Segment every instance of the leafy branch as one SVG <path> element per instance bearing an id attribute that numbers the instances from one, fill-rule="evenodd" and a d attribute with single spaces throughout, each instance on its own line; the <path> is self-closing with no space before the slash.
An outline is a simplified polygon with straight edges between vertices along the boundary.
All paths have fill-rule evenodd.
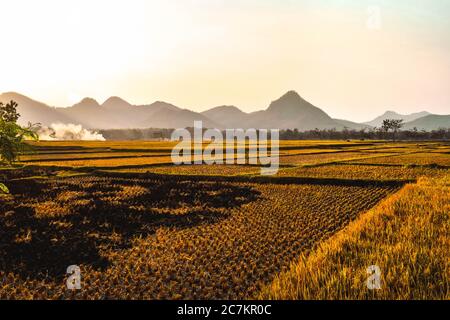
<path id="1" fill-rule="evenodd" d="M 27 127 L 22 127 L 16 123 L 20 115 L 17 111 L 17 103 L 12 101 L 4 106 L 1 102 L 0 105 L 0 161 L 10 165 L 17 160 L 18 155 L 23 152 L 31 149 L 31 147 L 25 142 L 27 139 L 38 140 L 39 138 L 36 132 L 38 128 L 38 124 L 33 124 L 29 123 Z"/>

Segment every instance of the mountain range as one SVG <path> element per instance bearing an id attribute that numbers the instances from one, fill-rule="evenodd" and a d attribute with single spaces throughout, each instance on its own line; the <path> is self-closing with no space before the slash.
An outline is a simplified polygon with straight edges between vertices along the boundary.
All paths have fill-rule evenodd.
<path id="1" fill-rule="evenodd" d="M 441 128 L 450 128 L 450 115 L 434 115 L 426 112 L 404 115 L 389 111 L 373 120 L 365 123 L 358 123 L 345 120 L 332 118 L 325 112 L 304 99 L 296 91 L 290 91 L 271 103 L 267 109 L 251 113 L 247 113 L 234 106 L 219 106 L 200 113 L 178 107 L 165 102 L 159 101 L 146 105 L 133 105 L 118 97 L 111 97 L 101 104 L 91 98 L 86 98 L 74 105 L 64 108 L 52 107 L 17 93 L 11 92 L 0 94 L 0 102 L 6 103 L 13 99 L 19 105 L 18 110 L 21 115 L 20 124 L 26 124 L 30 122 L 49 126 L 54 123 L 79 124 L 88 129 L 168 128 L 175 128 L 192 127 L 195 120 L 202 120 L 204 127 L 221 129 L 230 128 L 269 128 L 309 130 L 316 129 L 332 129 L 341 130 L 345 128 L 354 129 L 360 129 L 381 126 L 384 119 L 403 119 L 406 123 L 404 128 L 413 128 L 429 130 Z"/>
<path id="2" fill-rule="evenodd" d="M 398 120 L 402 119 L 405 123 L 413 121 L 432 114 L 426 111 L 404 115 L 397 113 L 393 111 L 386 111 L 384 114 L 368 122 L 365 122 L 365 124 L 375 127 L 379 127 L 383 125 L 383 120 L 388 119 L 394 119 Z"/>

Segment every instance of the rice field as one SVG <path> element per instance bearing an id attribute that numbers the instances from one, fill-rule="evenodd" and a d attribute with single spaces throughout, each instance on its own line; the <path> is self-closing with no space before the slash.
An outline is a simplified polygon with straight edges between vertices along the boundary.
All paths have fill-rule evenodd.
<path id="1" fill-rule="evenodd" d="M 147 157 L 137 156 L 131 157 L 125 156 L 114 158 L 105 157 L 96 159 L 89 158 L 85 159 L 82 158 L 78 159 L 64 159 L 49 161 L 44 158 L 37 163 L 41 166 L 48 166 L 71 167 L 111 167 L 134 166 L 146 166 L 158 164 L 171 164 L 172 162 L 170 155 L 165 155 L 163 156 L 153 156 Z M 23 163 L 28 164 L 36 164 L 36 161 L 31 162 L 23 161 Z"/>
<path id="2" fill-rule="evenodd" d="M 11 193 L 0 196 L 0 299 L 252 299 L 256 298 L 293 299 L 324 298 L 445 298 L 448 288 L 441 277 L 448 274 L 448 264 L 443 263 L 448 241 L 445 227 L 434 228 L 433 223 L 449 221 L 442 215 L 448 206 L 448 193 L 439 190 L 448 184 L 450 143 L 388 143 L 380 141 L 282 141 L 280 145 L 279 170 L 275 176 L 260 177 L 260 165 L 172 165 L 170 153 L 175 143 L 162 141 L 136 142 L 111 141 L 105 142 L 43 142 L 32 143 L 34 152 L 21 155 L 20 161 L 12 167 L 0 166 L 0 182 L 7 186 Z M 429 256 L 423 265 L 428 270 L 426 285 L 416 270 L 407 269 L 411 277 L 399 281 L 403 296 L 396 289 L 371 297 L 362 283 L 360 271 L 354 275 L 345 271 L 355 263 L 361 268 L 370 259 L 379 259 L 383 267 L 401 270 L 413 260 L 410 256 Z M 394 236 L 374 230 L 375 225 L 388 231 L 401 227 L 404 220 L 406 231 L 395 243 L 403 245 L 405 258 L 399 259 L 394 247 L 383 256 L 369 240 L 362 245 L 357 239 L 381 239 L 388 247 Z M 81 269 L 82 285 L 80 290 L 68 290 L 66 268 L 75 264 Z M 433 209 L 434 215 L 421 221 L 414 234 L 414 213 L 422 207 Z M 295 282 L 313 269 L 319 276 L 308 282 L 308 288 Z M 378 220 L 374 225 L 368 217 L 377 216 L 382 211 L 390 215 L 388 220 Z M 432 237 L 436 248 L 427 245 L 433 240 L 415 241 L 421 234 Z M 433 195 L 439 196 L 438 207 L 430 207 Z M 393 288 L 397 283 L 388 276 L 386 283 Z M 342 291 L 344 285 L 358 290 Z M 334 239 L 352 239 L 348 244 Z M 423 243 L 421 248 L 408 242 Z M 361 259 L 354 263 L 354 254 Z"/>
<path id="3" fill-rule="evenodd" d="M 21 155 L 19 160 L 24 163 L 28 163 L 37 162 L 42 164 L 45 162 L 59 162 L 80 161 L 114 159 L 124 159 L 143 158 L 168 157 L 168 155 L 163 153 L 124 152 L 92 152 L 70 153 L 66 152 L 60 153 L 46 153 L 31 155 Z"/>
<path id="4" fill-rule="evenodd" d="M 172 175 L 194 175 L 217 176 L 225 176 L 252 175 L 256 175 L 260 173 L 260 169 L 258 166 L 238 165 L 169 165 L 162 166 L 157 166 L 142 168 L 116 169 L 108 172 L 127 173 L 148 173 Z"/>
<path id="5" fill-rule="evenodd" d="M 370 153 L 356 152 L 333 152 L 335 153 L 315 154 L 305 154 L 301 155 L 281 156 L 280 159 L 280 164 L 301 165 L 308 165 L 321 164 L 329 162 L 357 160 L 364 160 L 369 158 L 375 158 L 383 156 L 392 155 L 391 153 L 384 153 L 375 155 Z"/>
<path id="6" fill-rule="evenodd" d="M 353 180 L 351 179 L 362 180 L 366 179 L 373 180 L 415 180 L 422 176 L 428 176 L 432 177 L 439 176 L 446 174 L 449 170 L 445 169 L 424 167 L 392 166 L 378 166 L 338 163 L 340 164 L 334 164 L 322 166 L 300 167 L 282 169 L 278 172 L 278 176 L 320 178 L 331 178 Z"/>
<path id="7" fill-rule="evenodd" d="M 433 154 L 427 153 L 416 153 L 406 154 L 391 156 L 386 156 L 374 158 L 362 159 L 356 159 L 350 162 L 370 164 L 396 165 L 417 166 L 443 166 L 450 167 L 450 154 L 434 152 Z"/>
<path id="8" fill-rule="evenodd" d="M 84 288 L 75 297 L 92 299 L 109 298 L 168 299 L 241 299 L 255 295 L 261 287 L 287 266 L 298 255 L 339 230 L 381 199 L 396 191 L 399 186 L 386 186 L 283 185 L 235 183 L 197 182 L 186 180 L 167 179 L 149 180 L 87 176 L 47 180 L 24 184 L 20 180 L 9 185 L 15 199 L 1 204 L 1 227 L 3 231 L 1 242 L 1 263 L 5 276 L 13 271 L 15 275 L 13 284 L 36 290 L 33 298 L 68 298 L 62 278 L 68 265 L 77 264 L 84 270 Z M 27 298 L 5 286 L 0 291 L 1 297 Z M 47 291 L 38 290 L 44 281 Z M 115 285 L 120 280 L 124 285 Z"/>
<path id="9" fill-rule="evenodd" d="M 292 263 L 288 271 L 280 273 L 274 280 L 261 291 L 260 299 L 286 299 L 290 300 L 317 299 L 337 299 L 346 300 L 350 299 L 431 300 L 450 300 L 450 266 L 449 262 L 450 242 L 450 174 L 444 177 L 440 179 L 424 177 L 416 184 L 408 185 L 395 195 L 383 201 L 369 212 L 353 222 L 344 230 L 325 241 L 310 255 L 304 255 Z M 379 269 L 380 275 L 379 290 L 367 290 L 368 276 L 367 268 L 375 263 Z"/>

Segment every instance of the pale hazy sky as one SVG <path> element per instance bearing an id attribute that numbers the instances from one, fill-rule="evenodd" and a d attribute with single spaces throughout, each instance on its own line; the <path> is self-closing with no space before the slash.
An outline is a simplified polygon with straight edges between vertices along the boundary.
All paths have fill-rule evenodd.
<path id="1" fill-rule="evenodd" d="M 425 109 L 433 113 L 450 114 L 450 1 L 445 0 L 134 0 L 0 0 L 0 92 L 15 91 L 56 106 L 68 106 L 88 95 L 101 102 L 112 95 L 117 95 L 135 104 L 150 103 L 158 99 L 198 111 L 224 104 L 235 105 L 248 112 L 266 108 L 271 101 L 292 89 L 334 117 L 359 121 L 368 120 L 388 109 L 409 113 Z M 381 20 L 377 29 L 377 12 L 371 6 L 378 6 Z"/>

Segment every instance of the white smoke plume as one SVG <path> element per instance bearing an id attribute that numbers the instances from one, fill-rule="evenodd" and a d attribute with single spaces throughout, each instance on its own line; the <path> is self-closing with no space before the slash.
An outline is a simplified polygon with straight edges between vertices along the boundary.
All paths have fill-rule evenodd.
<path id="1" fill-rule="evenodd" d="M 58 123 L 54 123 L 48 127 L 42 126 L 38 131 L 39 139 L 42 140 L 58 141 L 65 140 L 74 140 L 97 141 L 105 141 L 103 135 L 97 132 L 85 129 L 81 125 L 69 124 Z"/>

